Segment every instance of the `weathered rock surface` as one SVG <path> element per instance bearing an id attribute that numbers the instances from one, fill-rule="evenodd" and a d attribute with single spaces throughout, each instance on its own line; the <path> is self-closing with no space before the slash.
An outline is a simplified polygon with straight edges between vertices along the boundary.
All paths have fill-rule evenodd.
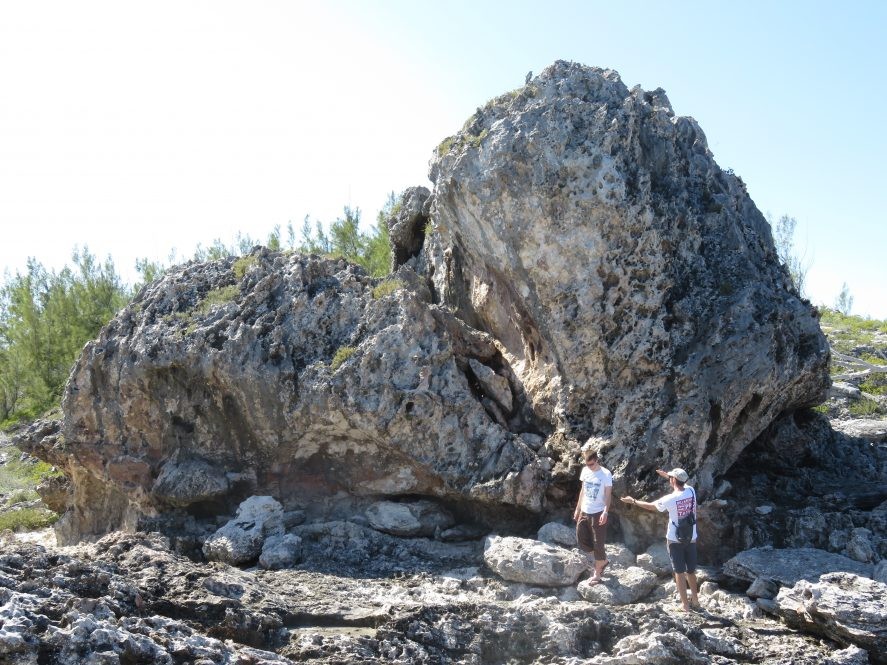
<path id="1" fill-rule="evenodd" d="M 232 579 L 213 583 L 213 571 L 207 568 L 199 573 L 197 565 L 169 553 L 169 544 L 156 535 L 111 535 L 96 545 L 71 554 L 48 551 L 38 546 L 4 542 L 0 559 L 0 663 L 156 663 L 213 662 L 284 663 L 290 661 L 270 651 L 257 649 L 247 643 L 265 642 L 267 637 L 282 628 L 281 618 L 266 609 L 234 607 L 231 599 L 240 597 L 246 588 Z"/>
<path id="2" fill-rule="evenodd" d="M 844 556 L 812 548 L 777 549 L 769 548 L 757 548 L 739 553 L 724 564 L 724 573 L 737 578 L 753 581 L 760 577 L 775 581 L 784 586 L 793 586 L 801 580 L 814 582 L 822 575 L 839 571 L 847 572 L 870 578 L 873 572 L 873 566 L 856 561 Z"/>
<path id="3" fill-rule="evenodd" d="M 797 295 L 775 257 L 769 226 L 749 197 L 741 180 L 716 166 L 701 128 L 690 118 L 675 116 L 664 91 L 629 90 L 614 72 L 558 61 L 524 87 L 479 108 L 461 132 L 441 144 L 431 170 L 433 231 L 427 251 L 436 293 L 467 323 L 492 335 L 504 349 L 503 355 L 531 406 L 541 418 L 578 433 L 611 433 L 616 448 L 607 456 L 631 484 L 650 489 L 662 460 L 694 471 L 696 487 L 704 493 L 779 413 L 823 400 L 828 383 L 828 348 L 812 307 Z"/>
<path id="4" fill-rule="evenodd" d="M 574 584 L 588 568 L 588 559 L 574 551 L 533 540 L 514 537 L 494 536 L 486 537 L 484 547 L 484 561 L 489 568 L 505 580 L 543 586 L 562 586 Z"/>
<path id="5" fill-rule="evenodd" d="M 677 663 L 682 662 L 865 663 L 869 657 L 853 643 L 883 653 L 876 593 L 866 580 L 830 577 L 832 570 L 863 570 L 883 581 L 887 554 L 887 492 L 883 420 L 833 433 L 825 419 L 802 409 L 825 395 L 827 352 L 813 309 L 795 293 L 775 256 L 769 230 L 738 178 L 717 168 L 695 121 L 675 116 L 663 91 L 628 90 L 614 72 L 559 62 L 521 89 L 491 101 L 438 150 L 432 168 L 435 190 L 409 189 L 389 223 L 397 288 L 391 293 L 346 262 L 255 249 L 246 257 L 177 267 L 146 289 L 83 351 L 66 389 L 63 421 L 35 423 L 20 444 L 64 470 L 71 484 L 46 489 L 49 502 L 68 511 L 57 528 L 63 542 L 97 538 L 110 529 L 162 529 L 171 536 L 114 534 L 88 546 L 59 551 L 5 541 L 0 551 L 0 663 L 87 662 Z M 575 551 L 524 539 L 480 536 L 495 528 L 530 533 L 542 522 L 567 520 L 575 503 L 578 443 L 590 434 L 605 434 L 616 444 L 606 456 L 619 493 L 663 494 L 656 466 L 687 466 L 700 493 L 701 552 L 715 562 L 752 546 L 821 547 L 851 558 L 803 554 L 796 568 L 753 552 L 732 565 L 759 601 L 722 589 L 701 569 L 702 614 L 676 615 L 661 516 L 614 506 L 611 536 L 622 536 L 639 555 L 610 542 L 604 584 L 577 583 L 588 561 Z M 272 496 L 271 514 L 239 514 L 219 530 L 244 498 Z M 218 561 L 200 565 L 173 552 L 201 550 L 211 559 L 258 564 L 264 569 L 238 570 Z M 549 525 L 539 539 L 575 547 L 573 527 Z M 761 614 L 781 609 L 810 637 Z M 857 379 L 850 379 L 835 400 L 855 399 Z M 775 580 L 796 586 L 777 596 Z"/>
<path id="6" fill-rule="evenodd" d="M 310 516 L 352 514 L 380 496 L 422 495 L 483 505 L 541 509 L 552 451 L 534 451 L 494 419 L 473 392 L 468 359 L 481 364 L 502 364 L 494 341 L 404 288 L 378 300 L 372 296 L 373 281 L 347 263 L 257 250 L 245 259 L 184 266 L 147 288 L 85 350 L 68 383 L 63 424 L 39 423 L 26 436 L 34 452 L 65 470 L 75 484 L 72 506 L 62 521 L 61 533 L 67 541 L 96 536 L 115 526 L 134 528 L 142 517 L 175 508 L 194 513 L 229 512 L 249 494 L 271 494 L 288 509 L 304 509 Z M 336 368 L 329 363 L 339 349 L 353 349 L 353 355 Z M 516 429 L 533 428 L 517 416 Z"/>
<path id="7" fill-rule="evenodd" d="M 887 662 L 887 584 L 848 573 L 837 572 L 822 575 L 818 582 L 800 581 L 791 588 L 781 589 L 776 599 L 773 611 L 785 620 L 789 625 L 819 633 L 842 644 L 851 644 L 866 649 L 874 662 Z"/>
<path id="8" fill-rule="evenodd" d="M 647 596 L 657 584 L 658 579 L 655 574 L 636 566 L 631 566 L 626 568 L 618 567 L 608 568 L 602 582 L 593 584 L 588 578 L 579 583 L 578 588 L 579 594 L 587 601 L 612 605 L 624 605 L 638 602 Z"/>
<path id="9" fill-rule="evenodd" d="M 267 569 L 276 569 L 291 568 L 301 560 L 302 555 L 301 538 L 292 534 L 275 535 L 265 540 L 258 561 L 261 567 Z"/>
<path id="10" fill-rule="evenodd" d="M 366 574 L 390 575 L 421 567 L 423 562 L 434 561 L 437 566 L 455 567 L 468 561 L 474 563 L 479 562 L 482 545 L 479 541 L 459 542 L 444 542 L 423 538 L 396 538 L 371 528 L 348 521 L 334 521 L 304 524 L 294 529 L 293 533 L 301 538 L 305 557 L 316 566 L 318 560 L 338 562 L 348 570 L 358 570 Z"/>
<path id="11" fill-rule="evenodd" d="M 235 565 L 254 562 L 262 552 L 267 536 L 283 536 L 283 511 L 281 505 L 270 496 L 254 496 L 243 502 L 238 508 L 236 517 L 229 522 L 206 540 L 203 546 L 203 551 L 208 560 L 225 562 Z"/>
<path id="12" fill-rule="evenodd" d="M 71 502 L 73 489 L 70 480 L 64 476 L 60 475 L 58 476 L 50 476 L 41 481 L 36 490 L 44 504 L 51 510 L 59 514 L 63 513 L 67 509 Z"/>
<path id="13" fill-rule="evenodd" d="M 712 661 L 702 652 L 684 635 L 673 633 L 663 633 L 656 632 L 643 635 L 633 635 L 622 639 L 615 645 L 613 654 L 609 656 L 600 656 L 589 661 L 596 665 L 644 665 L 648 663 L 671 663 L 706 664 Z"/>
<path id="14" fill-rule="evenodd" d="M 671 575 L 673 571 L 670 558 L 666 546 L 661 542 L 652 544 L 644 553 L 637 556 L 637 565 L 642 568 L 650 571 L 659 576 L 666 576 Z"/>
<path id="15" fill-rule="evenodd" d="M 184 507 L 192 504 L 221 499 L 225 497 L 231 486 L 227 473 L 222 469 L 201 459 L 188 459 L 181 462 L 172 458 L 164 464 L 151 489 L 154 496 L 161 502 L 165 502 L 171 506 Z"/>
<path id="16" fill-rule="evenodd" d="M 610 563 L 616 566 L 627 567 L 635 566 L 637 562 L 637 558 L 635 554 L 623 544 L 618 542 L 605 543 L 605 554 Z"/>
<path id="17" fill-rule="evenodd" d="M 735 552 L 769 545 L 777 549 L 815 548 L 864 558 L 871 555 L 874 561 L 887 557 L 887 448 L 859 438 L 852 438 L 831 429 L 827 418 L 810 411 L 803 411 L 780 418 L 743 453 L 727 477 L 730 487 L 717 500 L 700 503 L 700 533 L 718 533 L 718 540 L 703 538 L 700 548 L 709 560 L 724 561 Z M 772 511 L 763 517 L 753 507 L 771 505 Z M 860 532 L 854 537 L 854 529 L 866 529 Z"/>
<path id="18" fill-rule="evenodd" d="M 393 217 L 388 220 L 389 239 L 392 251 L 392 271 L 419 253 L 424 242 L 425 229 L 428 222 L 425 207 L 429 201 L 430 193 L 425 187 L 411 187 L 404 191 L 398 208 Z"/>
<path id="19" fill-rule="evenodd" d="M 558 545 L 569 548 L 573 548 L 577 547 L 576 527 L 554 522 L 549 522 L 542 526 L 537 533 L 537 539 L 543 542 Z"/>
<path id="20" fill-rule="evenodd" d="M 608 464 L 617 471 L 617 490 L 659 491 L 652 470 L 664 460 L 691 469 L 702 495 L 778 414 L 820 401 L 828 384 L 828 352 L 813 309 L 798 297 L 776 256 L 768 226 L 738 178 L 718 168 L 695 121 L 674 115 L 664 91 L 629 90 L 613 72 L 558 61 L 520 90 L 493 100 L 439 148 L 431 168 L 434 190 L 409 189 L 389 224 L 399 289 L 374 298 L 375 281 L 345 262 L 254 249 L 247 257 L 176 267 L 148 287 L 84 350 L 67 384 L 62 424 L 38 424 L 22 437 L 22 445 L 63 469 L 74 487 L 58 532 L 67 542 L 99 536 L 109 529 L 162 524 L 158 516 L 229 514 L 246 496 L 266 494 L 316 520 L 361 514 L 374 501 L 431 498 L 491 526 L 525 521 L 529 512 L 557 518 L 575 497 L 576 444 L 592 433 L 612 436 Z M 659 531 L 651 522 L 624 520 L 631 546 L 648 544 Z"/>
<path id="21" fill-rule="evenodd" d="M 396 503 L 389 501 L 375 502 L 367 509 L 366 514 L 371 526 L 380 531 L 394 535 L 411 537 L 420 536 L 433 536 L 435 533 L 453 526 L 455 520 L 450 513 L 431 501 L 420 501 Z"/>
<path id="22" fill-rule="evenodd" d="M 295 570 L 240 570 L 221 563 L 199 564 L 172 552 L 167 541 L 155 534 L 111 534 L 94 544 L 60 550 L 6 540 L 0 549 L 0 663 L 240 663 L 265 664 L 286 662 L 435 664 L 460 663 L 475 665 L 509 662 L 677 663 L 700 657 L 711 663 L 758 662 L 810 665 L 828 663 L 865 663 L 864 652 L 794 631 L 760 613 L 748 598 L 727 592 L 706 581 L 702 613 L 680 614 L 673 610 L 673 598 L 634 605 L 609 606 L 580 599 L 573 588 L 532 588 L 483 573 L 481 550 L 417 539 L 399 539 L 353 523 L 303 524 L 305 559 Z M 363 540 L 358 552 L 342 545 Z M 447 547 L 445 557 L 430 547 Z M 361 558 L 368 563 L 362 570 L 354 563 Z"/>
<path id="23" fill-rule="evenodd" d="M 774 599 L 779 592 L 780 587 L 777 582 L 769 578 L 761 576 L 755 579 L 745 592 L 751 598 Z"/>
<path id="24" fill-rule="evenodd" d="M 850 536 L 846 546 L 844 552 L 848 557 L 859 562 L 868 563 L 874 562 L 877 558 L 876 551 L 872 539 L 873 534 L 869 529 L 863 528 L 854 528 L 850 530 Z"/>
<path id="25" fill-rule="evenodd" d="M 836 430 L 841 432 L 849 436 L 863 439 L 875 443 L 880 443 L 887 442 L 887 420 L 883 419 L 851 419 L 849 420 L 835 420 L 831 421 L 832 427 Z"/>

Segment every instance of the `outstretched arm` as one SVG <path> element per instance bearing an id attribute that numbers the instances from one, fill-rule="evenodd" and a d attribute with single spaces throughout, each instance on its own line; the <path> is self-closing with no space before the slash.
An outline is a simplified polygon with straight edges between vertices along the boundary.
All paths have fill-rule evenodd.
<path id="1" fill-rule="evenodd" d="M 635 505 L 643 509 L 655 512 L 658 512 L 658 509 L 654 503 L 638 500 L 630 496 L 626 496 L 619 499 L 623 502 L 631 505 Z"/>

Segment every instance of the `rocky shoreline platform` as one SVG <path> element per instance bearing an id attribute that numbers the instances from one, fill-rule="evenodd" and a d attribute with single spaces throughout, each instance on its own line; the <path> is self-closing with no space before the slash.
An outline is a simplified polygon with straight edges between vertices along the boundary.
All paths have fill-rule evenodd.
<path id="1" fill-rule="evenodd" d="M 874 567 L 815 549 L 784 550 L 758 549 L 742 553 L 721 569 L 703 567 L 699 572 L 701 609 L 691 613 L 680 612 L 664 547 L 660 544 L 637 556 L 622 546 L 609 546 L 610 565 L 603 585 L 583 585 L 584 567 L 570 564 L 583 558 L 565 545 L 526 538 L 490 536 L 483 542 L 452 544 L 391 536 L 354 523 L 330 521 L 301 530 L 302 561 L 280 570 L 196 562 L 172 551 L 168 540 L 158 534 L 113 533 L 92 544 L 61 548 L 4 539 L 0 567 L 0 662 L 17 663 L 439 663 L 813 663 L 856 664 L 885 661 L 884 584 L 866 577 Z M 506 579 L 492 571 L 507 569 Z"/>
<path id="2" fill-rule="evenodd" d="M 887 663 L 887 433 L 881 363 L 887 364 L 887 347 L 875 338 L 833 356 L 817 310 L 797 290 L 777 256 L 769 227 L 738 176 L 717 166 L 696 120 L 675 115 L 664 90 L 627 89 L 615 71 L 558 61 L 521 87 L 487 102 L 434 151 L 429 172 L 435 188 L 408 188 L 389 219 L 392 275 L 378 280 L 340 258 L 256 249 L 242 257 L 178 265 L 144 288 L 83 350 L 66 384 L 60 418 L 36 421 L 12 436 L 13 446 L 59 470 L 38 490 L 45 505 L 60 515 L 51 542 L 3 534 L 0 555 L 0 663 L 471 663 L 647 664 L 708 663 Z M 685 467 L 699 497 L 700 610 L 679 612 L 663 542 L 664 518 L 613 501 L 604 582 L 592 585 L 570 521 L 579 488 L 580 445 L 591 436 L 607 444 L 601 460 L 613 473 L 613 495 L 655 498 L 667 492 L 655 469 Z M 834 359 L 847 363 L 832 385 Z"/>

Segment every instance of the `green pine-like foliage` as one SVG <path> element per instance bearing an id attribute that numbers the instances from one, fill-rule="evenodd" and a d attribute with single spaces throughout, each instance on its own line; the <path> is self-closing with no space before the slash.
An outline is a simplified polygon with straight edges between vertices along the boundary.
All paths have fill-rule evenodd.
<path id="1" fill-rule="evenodd" d="M 6 274 L 0 287 L 0 427 L 36 417 L 58 405 L 66 380 L 83 346 L 130 301 L 142 286 L 160 277 L 168 268 L 161 263 L 140 258 L 135 265 L 141 279 L 131 287 L 122 281 L 111 258 L 100 261 L 86 247 L 73 251 L 72 264 L 57 272 L 48 270 L 35 258 L 30 258 L 24 273 Z M 217 239 L 207 246 L 198 245 L 192 258 L 200 262 L 248 254 L 255 245 L 265 244 L 269 249 L 299 251 L 343 258 L 361 266 L 373 277 L 383 277 L 390 272 L 391 259 L 386 219 L 397 211 L 398 197 L 392 192 L 369 232 L 360 229 L 360 209 L 345 207 L 342 216 L 333 222 L 327 233 L 319 221 L 313 227 L 306 216 L 300 244 L 291 223 L 283 233 L 278 225 L 263 243 L 239 233 L 232 245 Z M 245 257 L 233 265 L 235 273 L 240 279 L 251 264 Z M 169 260 L 170 265 L 183 262 L 173 251 Z"/>
<path id="2" fill-rule="evenodd" d="M 0 289 L 0 423 L 17 414 L 25 418 L 37 415 L 57 402 L 72 365 L 85 343 L 127 303 L 130 297 L 130 290 L 121 280 L 110 257 L 103 264 L 85 248 L 73 252 L 73 265 L 58 272 L 48 270 L 34 258 L 29 259 L 26 271 L 8 279 Z"/>

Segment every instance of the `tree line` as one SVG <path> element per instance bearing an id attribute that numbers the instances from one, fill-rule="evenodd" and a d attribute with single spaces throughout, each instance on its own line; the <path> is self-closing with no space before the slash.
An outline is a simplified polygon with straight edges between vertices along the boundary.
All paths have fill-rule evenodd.
<path id="1" fill-rule="evenodd" d="M 805 257 L 803 253 L 799 254 L 796 248 L 794 238 L 797 222 L 795 218 L 784 214 L 775 222 L 768 212 L 767 220 L 772 229 L 774 244 L 780 261 L 788 271 L 793 285 L 801 297 L 807 297 L 806 290 L 806 278 L 811 264 Z M 843 282 L 841 291 L 836 297 L 832 309 L 845 316 L 850 316 L 854 299 L 846 282 Z M 829 309 L 823 303 L 820 308 Z"/>
<path id="2" fill-rule="evenodd" d="M 83 346 L 131 300 L 143 284 L 158 278 L 172 265 L 183 262 L 173 251 L 167 264 L 140 258 L 136 264 L 138 281 L 130 286 L 121 278 L 111 257 L 101 261 L 85 247 L 72 252 L 72 264 L 57 272 L 47 268 L 35 258 L 29 258 L 25 270 L 14 275 L 6 274 L 0 287 L 0 426 L 35 418 L 58 405 L 66 380 Z M 369 232 L 360 230 L 361 213 L 358 208 L 345 207 L 342 215 L 325 230 L 323 225 L 306 217 L 298 235 L 291 223 L 283 230 L 275 226 L 264 243 L 240 233 L 231 245 L 216 239 L 206 247 L 198 245 L 191 259 L 205 261 L 248 253 L 256 244 L 264 244 L 274 250 L 292 250 L 332 257 L 342 257 L 361 266 L 372 276 L 383 276 L 390 271 L 387 218 L 398 210 L 398 197 L 392 192 Z"/>
<path id="3" fill-rule="evenodd" d="M 69 373 L 84 344 L 97 336 L 100 329 L 135 295 L 142 285 L 160 277 L 168 267 L 187 260 L 172 253 L 167 264 L 145 259 L 136 261 L 138 281 L 130 286 L 122 280 L 111 258 L 100 261 L 85 248 L 73 251 L 72 264 L 57 272 L 49 270 L 34 258 L 29 258 L 25 272 L 5 276 L 0 291 L 0 426 L 10 421 L 31 419 L 57 405 Z M 257 244 L 264 244 L 273 250 L 292 250 L 332 257 L 342 257 L 361 266 L 372 276 L 381 277 L 389 272 L 391 260 L 386 220 L 398 212 L 400 199 L 392 192 L 368 233 L 360 230 L 361 213 L 358 208 L 344 207 L 342 216 L 331 223 L 328 232 L 322 223 L 306 216 L 298 233 L 291 223 L 284 229 L 276 226 L 263 243 L 240 233 L 231 245 L 217 239 L 207 246 L 198 245 L 191 258 L 202 261 L 246 254 Z M 788 270 L 799 294 L 804 295 L 805 280 L 809 264 L 799 257 L 794 244 L 796 219 L 785 215 L 775 222 L 769 216 L 778 256 Z M 852 307 L 853 299 L 845 283 L 835 303 L 835 310 L 847 315 Z"/>

